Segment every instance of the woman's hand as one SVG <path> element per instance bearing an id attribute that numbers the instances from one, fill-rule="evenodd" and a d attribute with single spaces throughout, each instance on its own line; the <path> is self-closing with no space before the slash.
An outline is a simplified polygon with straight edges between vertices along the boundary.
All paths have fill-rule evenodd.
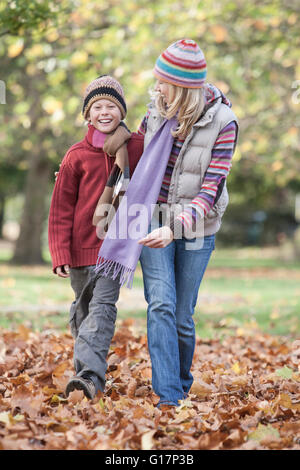
<path id="1" fill-rule="evenodd" d="M 139 240 L 138 244 L 142 244 L 151 248 L 163 248 L 169 245 L 173 240 L 174 236 L 172 231 L 169 226 L 164 226 L 154 230 L 145 237 Z"/>

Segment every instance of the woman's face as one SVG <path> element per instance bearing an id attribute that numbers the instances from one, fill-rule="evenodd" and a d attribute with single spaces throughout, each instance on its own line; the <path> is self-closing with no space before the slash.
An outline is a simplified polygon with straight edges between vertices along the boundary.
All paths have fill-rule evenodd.
<path id="1" fill-rule="evenodd" d="M 171 88 L 168 83 L 158 80 L 157 79 L 155 86 L 155 91 L 160 93 L 164 100 L 167 105 L 171 104 L 170 103 L 170 94 Z"/>

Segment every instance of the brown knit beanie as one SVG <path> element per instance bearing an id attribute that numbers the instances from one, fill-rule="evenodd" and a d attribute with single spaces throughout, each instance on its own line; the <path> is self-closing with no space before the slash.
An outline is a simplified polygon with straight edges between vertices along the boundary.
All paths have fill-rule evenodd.
<path id="1" fill-rule="evenodd" d="M 102 98 L 107 99 L 115 103 L 119 108 L 121 112 L 121 118 L 124 119 L 126 115 L 127 110 L 126 106 L 124 93 L 122 87 L 118 81 L 114 78 L 108 75 L 102 75 L 97 78 L 90 83 L 86 89 L 84 97 L 84 101 L 83 106 L 82 113 L 85 119 L 87 119 L 87 115 L 92 104 L 96 101 Z"/>

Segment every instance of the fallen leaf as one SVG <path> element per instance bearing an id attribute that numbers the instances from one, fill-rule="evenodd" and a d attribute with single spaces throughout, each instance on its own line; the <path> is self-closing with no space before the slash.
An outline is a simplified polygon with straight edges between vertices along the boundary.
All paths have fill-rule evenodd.
<path id="1" fill-rule="evenodd" d="M 42 393 L 36 394 L 34 395 L 25 385 L 21 385 L 12 394 L 10 402 L 12 409 L 19 408 L 23 413 L 27 413 L 29 417 L 33 418 L 37 416 L 41 411 L 44 397 Z"/>
<path id="2" fill-rule="evenodd" d="M 197 379 L 192 385 L 190 392 L 198 397 L 203 397 L 209 395 L 215 391 L 216 391 L 216 388 L 212 385 L 208 384 L 200 379 Z"/>
<path id="3" fill-rule="evenodd" d="M 82 390 L 75 390 L 71 392 L 70 392 L 68 396 L 67 401 L 75 405 L 83 400 L 84 396 L 84 394 Z"/>
<path id="4" fill-rule="evenodd" d="M 290 409 L 300 411 L 300 401 L 299 399 L 297 403 L 292 402 L 292 400 L 290 396 L 284 393 L 281 393 L 276 401 L 277 404 L 279 404 L 284 407 Z"/>
<path id="5" fill-rule="evenodd" d="M 135 379 L 131 379 L 128 384 L 127 393 L 130 398 L 132 398 L 134 397 L 137 386 L 137 381 Z"/>
<path id="6" fill-rule="evenodd" d="M 0 422 L 4 423 L 4 424 L 8 425 L 12 422 L 11 421 L 13 418 L 10 412 L 9 411 L 5 411 L 0 413 Z"/>
<path id="7" fill-rule="evenodd" d="M 151 450 L 155 443 L 154 442 L 153 437 L 156 432 L 156 430 L 152 430 L 143 434 L 141 438 L 141 449 L 144 450 Z"/>
<path id="8" fill-rule="evenodd" d="M 270 437 L 275 439 L 280 438 L 280 435 L 277 429 L 274 428 L 271 424 L 265 425 L 259 423 L 257 429 L 249 434 L 247 438 L 252 439 L 260 442 L 262 440 Z"/>
<path id="9" fill-rule="evenodd" d="M 283 368 L 279 369 L 276 370 L 275 373 L 277 376 L 282 377 L 287 379 L 291 379 L 293 376 L 293 370 L 289 368 L 285 365 Z"/>
<path id="10" fill-rule="evenodd" d="M 60 403 L 62 401 L 68 401 L 68 399 L 58 396 L 60 395 L 54 394 L 51 398 L 51 403 Z"/>
<path id="11" fill-rule="evenodd" d="M 172 420 L 172 423 L 176 423 L 174 424 L 181 423 L 186 421 L 190 421 L 190 420 L 196 413 L 196 411 L 192 409 L 181 409 L 177 414 L 177 409 L 176 412 L 176 416 L 174 420 Z"/>
<path id="12" fill-rule="evenodd" d="M 241 372 L 241 370 L 239 362 L 235 362 L 232 366 L 231 368 L 236 374 L 240 374 Z"/>

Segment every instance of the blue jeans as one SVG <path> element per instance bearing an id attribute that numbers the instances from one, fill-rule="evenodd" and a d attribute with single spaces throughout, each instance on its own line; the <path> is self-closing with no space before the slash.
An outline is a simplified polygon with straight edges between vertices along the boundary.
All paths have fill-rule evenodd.
<path id="1" fill-rule="evenodd" d="M 197 300 L 199 287 L 215 244 L 215 235 L 210 235 L 200 239 L 187 240 L 183 238 L 175 240 L 165 248 L 155 248 L 143 247 L 140 259 L 143 273 L 145 298 L 148 304 L 147 317 L 147 324 L 148 346 L 152 364 L 152 388 L 160 398 L 158 406 L 163 403 L 174 405 L 178 405 L 178 400 L 184 399 L 187 395 L 193 382 L 191 368 L 195 346 L 195 329 L 193 315 Z"/>

